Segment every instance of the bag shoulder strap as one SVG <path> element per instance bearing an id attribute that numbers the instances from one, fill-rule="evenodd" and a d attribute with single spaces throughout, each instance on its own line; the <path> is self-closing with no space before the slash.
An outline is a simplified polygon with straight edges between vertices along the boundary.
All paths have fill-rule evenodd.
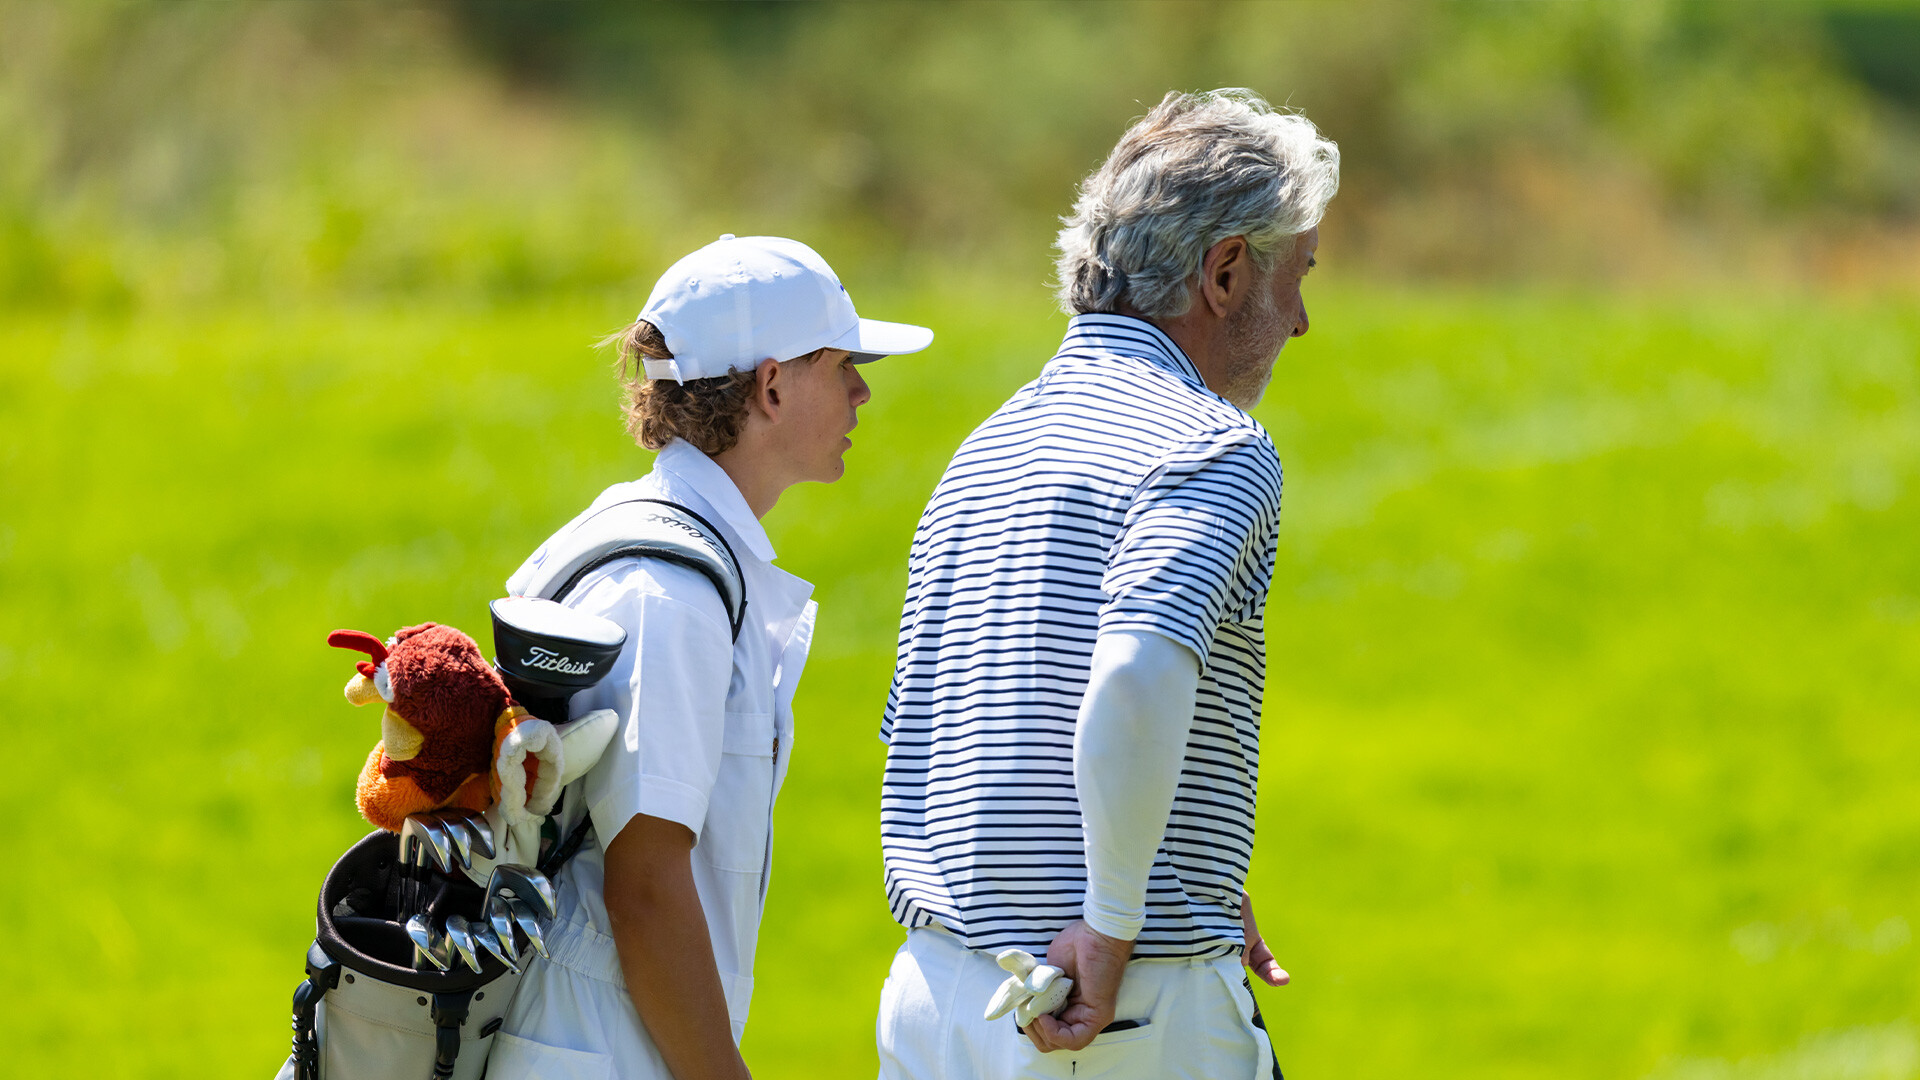
<path id="1" fill-rule="evenodd" d="M 587 574 L 613 561 L 630 558 L 656 558 L 681 565 L 707 576 L 718 591 L 729 618 L 732 637 L 737 640 L 744 622 L 747 601 L 740 563 L 718 528 L 691 508 L 669 500 L 640 498 L 608 505 L 552 539 L 536 555 L 530 580 L 515 583 L 521 595 L 562 601 Z"/>
<path id="2" fill-rule="evenodd" d="M 747 608 L 744 579 L 736 556 L 718 529 L 693 509 L 669 500 L 641 498 L 611 504 L 550 540 L 531 561 L 531 578 L 513 582 L 521 595 L 561 601 L 592 571 L 617 560 L 632 558 L 657 558 L 691 568 L 708 578 L 716 587 L 730 619 L 732 640 L 738 640 Z M 551 879 L 578 852 L 592 826 L 592 814 L 585 814 L 538 866 Z"/>

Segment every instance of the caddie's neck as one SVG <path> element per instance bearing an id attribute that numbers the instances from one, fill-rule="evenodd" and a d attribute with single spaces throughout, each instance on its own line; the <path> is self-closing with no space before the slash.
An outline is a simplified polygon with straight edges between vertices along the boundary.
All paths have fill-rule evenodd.
<path id="1" fill-rule="evenodd" d="M 781 481 L 774 475 L 761 455 L 750 452 L 740 453 L 741 447 L 737 446 L 712 458 L 735 483 L 756 519 L 763 519 L 791 483 Z"/>

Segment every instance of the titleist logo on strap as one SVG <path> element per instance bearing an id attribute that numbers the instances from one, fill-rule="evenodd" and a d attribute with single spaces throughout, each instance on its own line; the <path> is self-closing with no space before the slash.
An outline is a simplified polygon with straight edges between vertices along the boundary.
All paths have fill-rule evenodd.
<path id="1" fill-rule="evenodd" d="M 531 652 L 521 663 L 525 667 L 534 670 L 548 670 L 564 674 L 577 675 L 589 674 L 594 666 L 592 661 L 577 661 L 556 651 L 537 646 L 530 646 Z"/>
<path id="2" fill-rule="evenodd" d="M 691 523 L 672 515 L 660 514 L 655 518 L 662 523 L 687 533 L 701 540 L 706 540 L 705 534 L 698 528 Z"/>

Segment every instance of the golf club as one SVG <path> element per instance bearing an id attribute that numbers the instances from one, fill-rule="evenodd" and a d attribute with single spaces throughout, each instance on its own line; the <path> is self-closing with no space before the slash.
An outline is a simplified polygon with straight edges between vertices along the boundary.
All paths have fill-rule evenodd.
<path id="1" fill-rule="evenodd" d="M 483 922 L 476 922 L 469 924 L 473 940 L 498 959 L 512 972 L 517 974 L 522 970 L 513 954 L 511 932 L 504 944 L 497 935 L 493 927 Z"/>
<path id="2" fill-rule="evenodd" d="M 465 852 L 462 865 L 471 868 L 471 859 L 474 852 L 487 859 L 494 859 L 495 853 L 491 831 L 484 816 L 468 810 L 449 810 L 440 812 L 442 819 L 446 821 L 454 834 L 457 850 L 464 838 Z"/>
<path id="3" fill-rule="evenodd" d="M 451 873 L 454 863 L 452 841 L 445 826 L 432 815 L 415 815 L 407 820 L 418 822 L 420 833 L 425 839 L 437 865 L 442 873 Z"/>
<path id="4" fill-rule="evenodd" d="M 442 971 L 448 970 L 451 963 L 445 935 L 435 935 L 430 921 L 425 915 L 413 915 L 405 924 L 406 932 L 415 945 L 415 968 L 420 968 L 423 959 Z"/>
<path id="5" fill-rule="evenodd" d="M 465 918 L 457 914 L 448 916 L 446 924 L 447 937 L 460 958 L 476 973 L 480 972 L 482 966 L 477 951 L 478 947 L 473 929 Z"/>
<path id="6" fill-rule="evenodd" d="M 402 873 L 400 898 L 401 914 L 405 916 L 415 913 L 418 909 L 419 880 L 416 868 L 418 860 L 422 858 L 424 844 L 420 837 L 418 824 L 410 817 L 403 824 L 401 835 L 401 851 Z"/>
<path id="7" fill-rule="evenodd" d="M 477 851 L 485 859 L 491 860 L 497 857 L 492 831 L 484 815 L 472 815 L 467 819 L 470 831 L 472 848 Z"/>
<path id="8" fill-rule="evenodd" d="M 473 831 L 469 823 L 467 810 L 447 809 L 430 815 L 430 819 L 449 841 L 452 853 L 462 867 L 471 868 L 473 852 Z"/>
<path id="9" fill-rule="evenodd" d="M 500 864 L 495 866 L 486 889 L 488 895 L 511 889 L 513 894 L 529 904 L 542 918 L 553 919 L 557 914 L 557 901 L 551 882 L 543 875 L 528 867 L 515 864 Z"/>
<path id="10" fill-rule="evenodd" d="M 503 896 L 498 898 L 504 904 L 521 931 L 539 954 L 544 958 L 551 958 L 544 941 L 544 933 L 541 922 L 532 906 L 515 896 Z"/>
<path id="11" fill-rule="evenodd" d="M 501 944 L 511 951 L 515 951 L 515 921 L 508 905 L 509 898 L 501 895 L 491 895 L 486 898 L 486 910 L 487 918 Z"/>

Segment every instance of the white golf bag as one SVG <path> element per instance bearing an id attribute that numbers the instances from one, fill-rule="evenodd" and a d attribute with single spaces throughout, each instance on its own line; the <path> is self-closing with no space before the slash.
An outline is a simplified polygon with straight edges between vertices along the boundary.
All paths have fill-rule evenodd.
<path id="1" fill-rule="evenodd" d="M 526 965 L 542 950 L 542 922 L 553 917 L 550 881 L 588 838 L 590 814 L 564 837 L 556 829 L 557 806 L 541 817 L 495 805 L 483 818 L 461 812 L 414 816 L 401 836 L 377 829 L 350 848 L 328 872 L 319 896 L 316 933 L 293 1004 L 293 1047 L 276 1080 L 475 1080 L 485 1074 L 487 1056 Z M 561 601 L 588 572 L 622 558 L 659 558 L 697 569 L 717 587 L 738 638 L 747 602 L 739 564 L 717 528 L 684 505 L 642 498 L 583 514 L 544 546 L 508 586 L 515 596 L 492 604 L 497 667 L 517 703 L 554 725 L 558 745 L 540 748 L 566 784 L 587 771 L 602 752 L 619 720 L 607 709 L 567 721 L 567 700 L 605 676 L 625 639 L 617 626 L 548 602 Z"/>

